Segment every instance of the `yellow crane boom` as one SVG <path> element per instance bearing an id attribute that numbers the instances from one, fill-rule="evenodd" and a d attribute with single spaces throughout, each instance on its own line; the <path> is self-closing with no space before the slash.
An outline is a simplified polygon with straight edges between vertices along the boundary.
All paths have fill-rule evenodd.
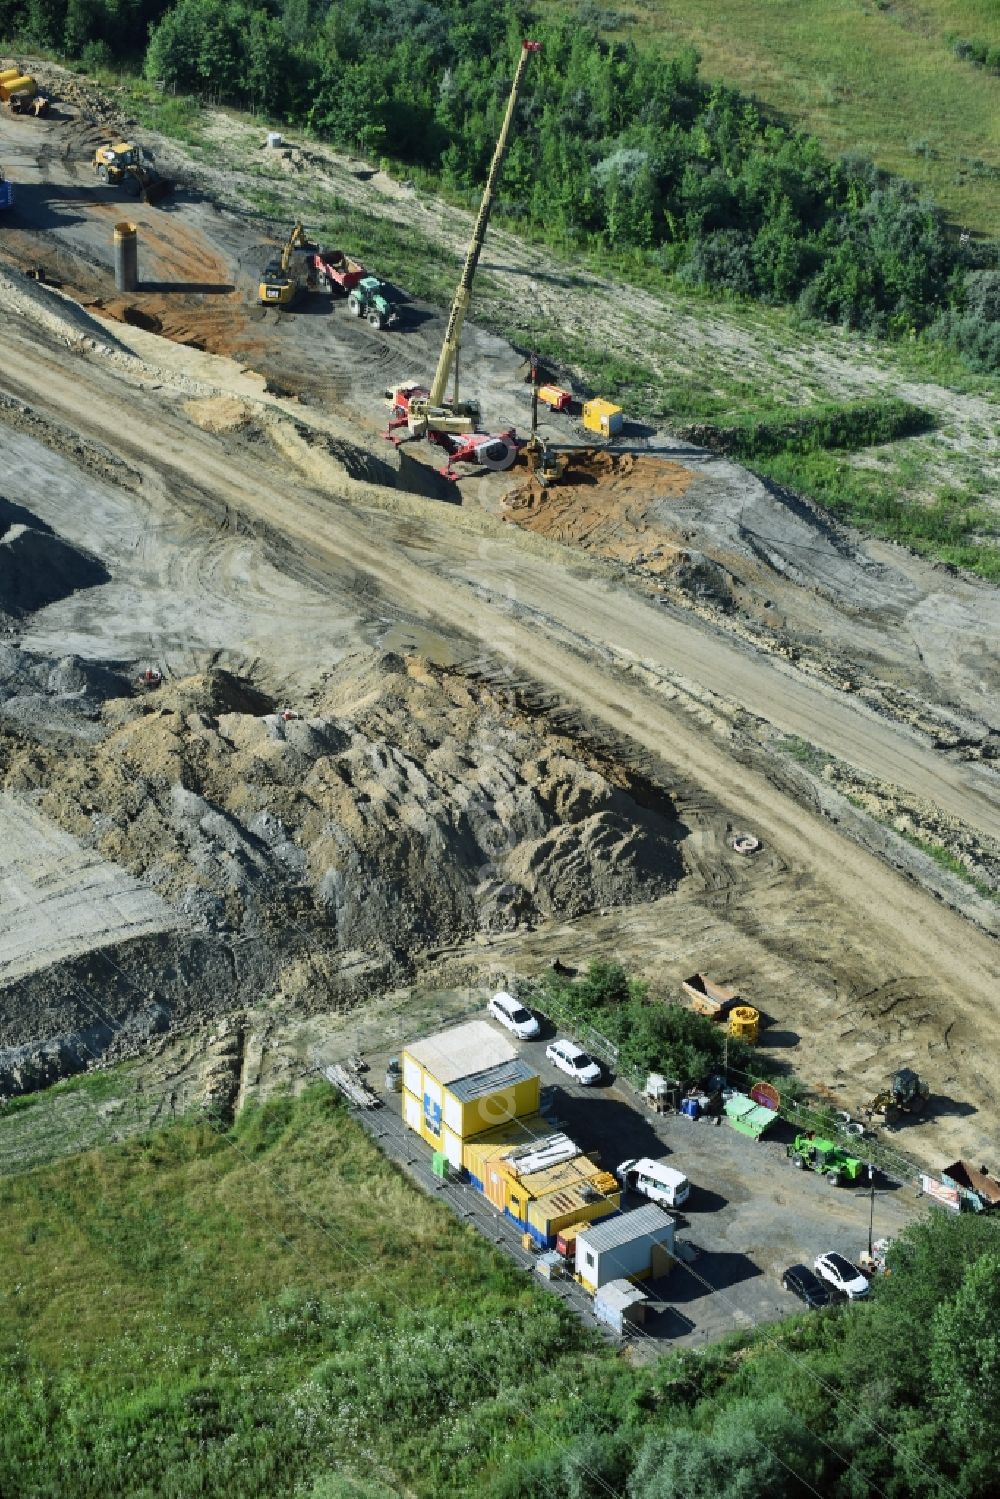
<path id="1" fill-rule="evenodd" d="M 428 407 L 442 406 L 448 378 L 456 363 L 462 327 L 471 299 L 471 288 L 485 238 L 497 186 L 509 142 L 513 118 L 530 54 L 541 50 L 541 43 L 525 39 L 515 73 L 506 111 L 493 156 L 479 211 L 459 282 L 450 311 L 445 335 L 436 370 L 427 399 Z"/>

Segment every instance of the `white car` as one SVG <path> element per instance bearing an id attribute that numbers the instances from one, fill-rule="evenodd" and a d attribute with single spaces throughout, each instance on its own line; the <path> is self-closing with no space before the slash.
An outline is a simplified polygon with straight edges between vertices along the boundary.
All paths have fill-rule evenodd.
<path id="1" fill-rule="evenodd" d="M 837 1252 L 828 1252 L 817 1257 L 814 1263 L 815 1273 L 852 1301 L 868 1296 L 870 1289 L 869 1281 L 859 1268 Z"/>
<path id="2" fill-rule="evenodd" d="M 546 1058 L 581 1084 L 588 1085 L 595 1084 L 601 1080 L 602 1074 L 600 1066 L 577 1044 L 569 1040 L 557 1040 L 546 1047 Z"/>
<path id="3" fill-rule="evenodd" d="M 533 1039 L 539 1035 L 540 1027 L 537 1018 L 516 999 L 508 993 L 500 991 L 488 1003 L 488 1014 L 522 1040 Z"/>

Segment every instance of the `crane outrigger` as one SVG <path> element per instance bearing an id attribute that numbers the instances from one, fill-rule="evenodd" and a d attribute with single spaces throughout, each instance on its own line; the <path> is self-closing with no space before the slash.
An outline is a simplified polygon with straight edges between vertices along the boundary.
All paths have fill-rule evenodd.
<path id="1" fill-rule="evenodd" d="M 400 386 L 390 393 L 392 412 L 386 436 L 397 442 L 403 439 L 394 435 L 405 427 L 412 438 L 425 438 L 448 451 L 449 461 L 440 472 L 456 478 L 451 465 L 457 461 L 475 462 L 499 472 L 512 466 L 518 452 L 513 430 L 495 436 L 477 430 L 481 416 L 477 402 L 460 400 L 458 389 L 459 350 L 462 328 L 470 304 L 472 285 L 482 250 L 497 187 L 509 141 L 515 111 L 529 57 L 542 49 L 539 42 L 524 40 L 478 214 L 450 312 L 434 378 L 429 389 L 416 385 Z M 454 374 L 454 392 L 450 401 L 444 396 L 449 379 Z"/>

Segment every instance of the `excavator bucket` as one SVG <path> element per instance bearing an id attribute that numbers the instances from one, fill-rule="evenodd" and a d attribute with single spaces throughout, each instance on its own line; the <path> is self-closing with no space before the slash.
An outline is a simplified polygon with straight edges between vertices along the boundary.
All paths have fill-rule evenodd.
<path id="1" fill-rule="evenodd" d="M 172 180 L 158 176 L 143 184 L 142 195 L 143 201 L 151 205 L 155 204 L 175 191 L 175 184 Z"/>

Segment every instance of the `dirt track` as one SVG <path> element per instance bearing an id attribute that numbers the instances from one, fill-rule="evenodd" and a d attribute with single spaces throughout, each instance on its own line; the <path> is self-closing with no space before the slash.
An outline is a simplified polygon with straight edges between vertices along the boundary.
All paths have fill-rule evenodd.
<path id="1" fill-rule="evenodd" d="M 486 678 L 495 695 L 576 743 L 604 738 L 651 765 L 683 822 L 681 887 L 656 902 L 633 887 L 616 913 L 614 893 L 531 913 L 538 932 L 461 934 L 440 962 L 471 975 L 492 966 L 534 971 L 552 957 L 618 952 L 666 992 L 683 973 L 704 966 L 740 983 L 796 1042 L 795 1069 L 855 1107 L 904 1061 L 929 1076 L 938 1104 L 913 1147 L 928 1160 L 989 1153 L 1000 1116 L 997 1086 L 979 1065 L 996 1027 L 997 908 L 980 902 L 978 930 L 839 831 L 750 730 L 759 722 L 811 744 L 959 822 L 985 846 L 1000 838 L 1000 787 L 987 750 L 994 733 L 996 593 L 883 549 L 873 552 L 732 467 L 660 440 L 665 461 L 691 477 L 607 508 L 612 535 L 586 526 L 556 540 L 504 524 L 502 478 L 466 480 L 461 508 L 431 502 L 437 478 L 425 468 L 405 468 L 346 408 L 327 363 L 305 408 L 264 394 L 264 382 L 195 348 L 179 349 L 133 323 L 116 349 L 94 350 L 101 329 L 75 324 L 62 340 L 33 321 L 43 304 L 59 327 L 59 302 L 42 299 L 0 314 L 4 388 L 21 406 L 6 406 L 4 494 L 63 544 L 99 558 L 110 576 L 29 612 L 15 631 L 24 650 L 128 665 L 154 659 L 172 678 L 225 666 L 280 699 L 314 707 L 321 680 L 349 651 L 391 650 L 456 665 L 456 680 Z M 183 240 L 173 277 L 196 258 L 219 289 L 167 293 L 174 335 L 211 348 L 206 332 L 224 301 L 235 347 L 272 378 L 345 330 L 332 313 L 273 326 L 250 318 L 250 230 L 182 197 L 157 223 L 164 267 Z M 82 190 L 63 199 L 60 255 L 79 269 L 109 219 Z M 718 583 L 720 596 L 644 564 L 648 527 Z M 475 344 L 511 411 L 524 407 L 513 351 L 488 338 Z M 725 844 L 732 825 L 760 834 L 766 854 L 742 863 Z M 74 786 L 60 815 L 106 817 L 111 811 Z M 381 342 L 363 365 L 367 390 L 385 373 Z M 398 816 L 419 829 L 418 797 L 398 795 Z M 86 297 L 107 299 L 108 263 L 100 263 Z M 409 887 L 434 876 L 433 840 L 427 839 L 425 874 L 410 870 Z M 48 229 L 22 224 L 21 260 Z M 401 742 L 416 711 L 401 701 L 396 711 Z M 69 180 L 79 168 L 55 150 L 57 169 Z M 188 726 L 207 742 L 216 727 Z M 370 333 L 347 324 L 349 341 Z"/>
<path id="2" fill-rule="evenodd" d="M 277 531 L 293 545 L 298 567 L 342 595 L 344 575 L 371 580 L 393 605 L 489 649 L 507 638 L 516 670 L 563 688 L 575 678 L 568 649 L 549 646 L 559 664 L 545 666 L 531 637 L 531 620 L 551 625 L 565 645 L 599 648 L 626 661 L 648 661 L 743 704 L 787 733 L 799 734 L 869 773 L 897 783 L 995 837 L 1000 836 L 1000 788 L 993 770 L 971 761 L 950 761 L 898 725 L 885 722 L 864 705 L 817 682 L 803 680 L 766 657 L 758 657 L 681 616 L 595 577 L 586 589 L 576 568 L 559 570 L 528 555 L 498 530 L 460 532 L 430 509 L 421 513 L 419 550 L 406 544 L 414 536 L 411 519 L 397 521 L 354 505 L 335 507 L 297 478 L 286 494 L 273 477 L 266 488 L 256 456 L 223 449 L 153 398 L 134 392 L 109 434 L 100 412 L 122 404 L 119 381 L 96 370 L 85 385 L 30 341 L 15 339 L 8 346 L 4 383 L 20 400 L 47 410 L 72 429 L 107 442 L 134 467 L 153 461 L 150 489 L 167 484 L 173 505 L 197 514 L 209 502 L 206 519 L 228 514 Z M 624 716 L 633 732 L 640 732 L 648 712 L 610 698 L 603 704 L 608 717 Z M 706 747 L 697 733 L 682 758 L 696 766 Z"/>

